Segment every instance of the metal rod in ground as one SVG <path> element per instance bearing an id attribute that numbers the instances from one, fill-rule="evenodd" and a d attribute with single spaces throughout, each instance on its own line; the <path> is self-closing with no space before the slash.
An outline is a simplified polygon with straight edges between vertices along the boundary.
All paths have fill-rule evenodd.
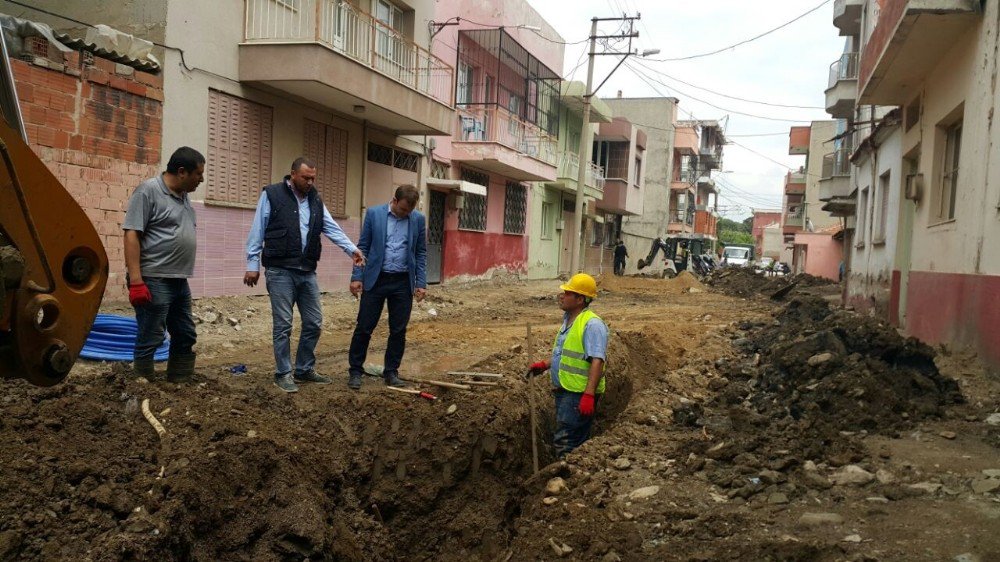
<path id="1" fill-rule="evenodd" d="M 454 371 L 449 371 L 447 375 L 462 376 L 484 377 L 493 378 L 503 378 L 504 375 L 499 373 L 488 373 L 476 372 Z"/>
<path id="2" fill-rule="evenodd" d="M 498 382 L 475 381 L 467 380 L 463 380 L 458 382 L 461 384 L 476 386 L 491 387 L 495 387 L 500 386 Z"/>
<path id="3" fill-rule="evenodd" d="M 464 384 L 453 383 L 441 381 L 433 380 L 422 380 L 422 382 L 436 386 L 448 388 L 460 389 L 465 390 L 471 390 L 471 386 Z"/>
<path id="4" fill-rule="evenodd" d="M 539 465 L 538 450 L 536 430 L 536 412 L 534 392 L 531 387 L 531 383 L 532 379 L 530 369 L 527 376 L 528 384 L 527 392 L 529 396 L 530 424 L 532 452 L 533 470 L 533 475 L 539 473 Z M 532 333 L 531 324 L 526 324 L 526 348 L 529 360 L 530 362 L 532 355 Z"/>

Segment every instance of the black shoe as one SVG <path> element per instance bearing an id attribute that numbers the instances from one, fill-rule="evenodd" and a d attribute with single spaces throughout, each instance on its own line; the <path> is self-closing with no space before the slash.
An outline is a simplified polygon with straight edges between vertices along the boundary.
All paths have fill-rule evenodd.
<path id="1" fill-rule="evenodd" d="M 295 383 L 291 374 L 286 374 L 286 375 L 275 377 L 274 383 L 278 388 L 287 393 L 295 393 L 299 391 L 298 387 Z"/>
<path id="2" fill-rule="evenodd" d="M 401 388 L 408 387 L 408 384 L 402 380 L 395 373 L 391 374 L 385 375 L 384 379 L 386 386 Z"/>
<path id="3" fill-rule="evenodd" d="M 293 377 L 293 381 L 300 384 L 305 383 L 325 384 L 329 384 L 333 381 L 328 377 L 319 374 L 314 371 L 309 371 L 309 372 L 298 374 L 297 372 Z"/>
<path id="4" fill-rule="evenodd" d="M 351 373 L 353 374 L 349 374 L 348 387 L 353 390 L 359 390 L 362 385 L 362 376 L 359 374 L 355 374 Z"/>

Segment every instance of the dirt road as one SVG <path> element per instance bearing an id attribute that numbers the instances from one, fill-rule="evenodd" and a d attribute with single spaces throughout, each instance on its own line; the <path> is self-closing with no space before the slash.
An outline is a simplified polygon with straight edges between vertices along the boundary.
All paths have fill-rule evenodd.
<path id="1" fill-rule="evenodd" d="M 719 279 L 712 289 L 686 277 L 673 280 L 603 278 L 595 309 L 611 327 L 608 394 L 599 406 L 596 436 L 562 462 L 555 462 L 545 443 L 552 430 L 552 401 L 543 376 L 529 382 L 518 376 L 532 360 L 546 356 L 559 320 L 555 282 L 508 282 L 432 288 L 428 302 L 414 309 L 403 370 L 409 378 L 443 378 L 452 370 L 504 373 L 499 385 L 466 391 L 428 388 L 440 396 L 436 403 L 388 391 L 370 377 L 358 393 L 346 389 L 347 349 L 357 304 L 344 294 L 324 295 L 324 334 L 319 347 L 319 369 L 337 378 L 332 386 L 306 386 L 296 395 L 285 395 L 271 385 L 270 308 L 265 298 L 199 300 L 199 374 L 193 385 L 137 380 L 124 367 L 81 363 L 63 386 L 40 390 L 15 382 L 0 382 L 0 560 L 714 560 L 1000 560 L 1000 414 L 1000 375 L 979 368 L 974 357 L 902 340 L 891 328 L 825 305 L 834 289 L 805 281 L 781 304 L 759 297 L 758 279 Z M 542 473 L 532 477 L 528 392 L 541 404 Z M 168 432 L 163 442 L 138 410 L 145 398 Z M 381 364 L 385 326 L 374 336 L 370 361 Z M 526 350 L 526 324 L 533 325 L 533 347 Z M 245 376 L 229 372 L 238 363 L 249 367 Z"/>

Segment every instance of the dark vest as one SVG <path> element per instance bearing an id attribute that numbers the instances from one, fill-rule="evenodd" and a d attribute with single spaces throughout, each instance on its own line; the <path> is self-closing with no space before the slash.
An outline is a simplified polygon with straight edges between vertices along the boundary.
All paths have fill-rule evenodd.
<path id="1" fill-rule="evenodd" d="M 323 204 L 316 190 L 312 189 L 307 196 L 309 204 L 310 214 L 306 245 L 303 252 L 299 222 L 298 199 L 286 182 L 290 178 L 286 176 L 285 181 L 264 187 L 270 206 L 270 215 L 264 234 L 262 262 L 265 267 L 293 268 L 314 271 L 320 258 L 321 250 L 321 236 L 323 224 Z"/>

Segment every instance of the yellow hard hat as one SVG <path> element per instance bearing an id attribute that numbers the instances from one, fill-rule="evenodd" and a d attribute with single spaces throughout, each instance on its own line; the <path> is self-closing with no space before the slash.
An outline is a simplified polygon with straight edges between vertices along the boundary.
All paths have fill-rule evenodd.
<path id="1" fill-rule="evenodd" d="M 579 273 L 572 276 L 567 283 L 560 285 L 560 289 L 564 291 L 573 292 L 589 298 L 596 298 L 597 294 L 597 285 L 595 279 L 591 276 L 585 273 Z"/>

